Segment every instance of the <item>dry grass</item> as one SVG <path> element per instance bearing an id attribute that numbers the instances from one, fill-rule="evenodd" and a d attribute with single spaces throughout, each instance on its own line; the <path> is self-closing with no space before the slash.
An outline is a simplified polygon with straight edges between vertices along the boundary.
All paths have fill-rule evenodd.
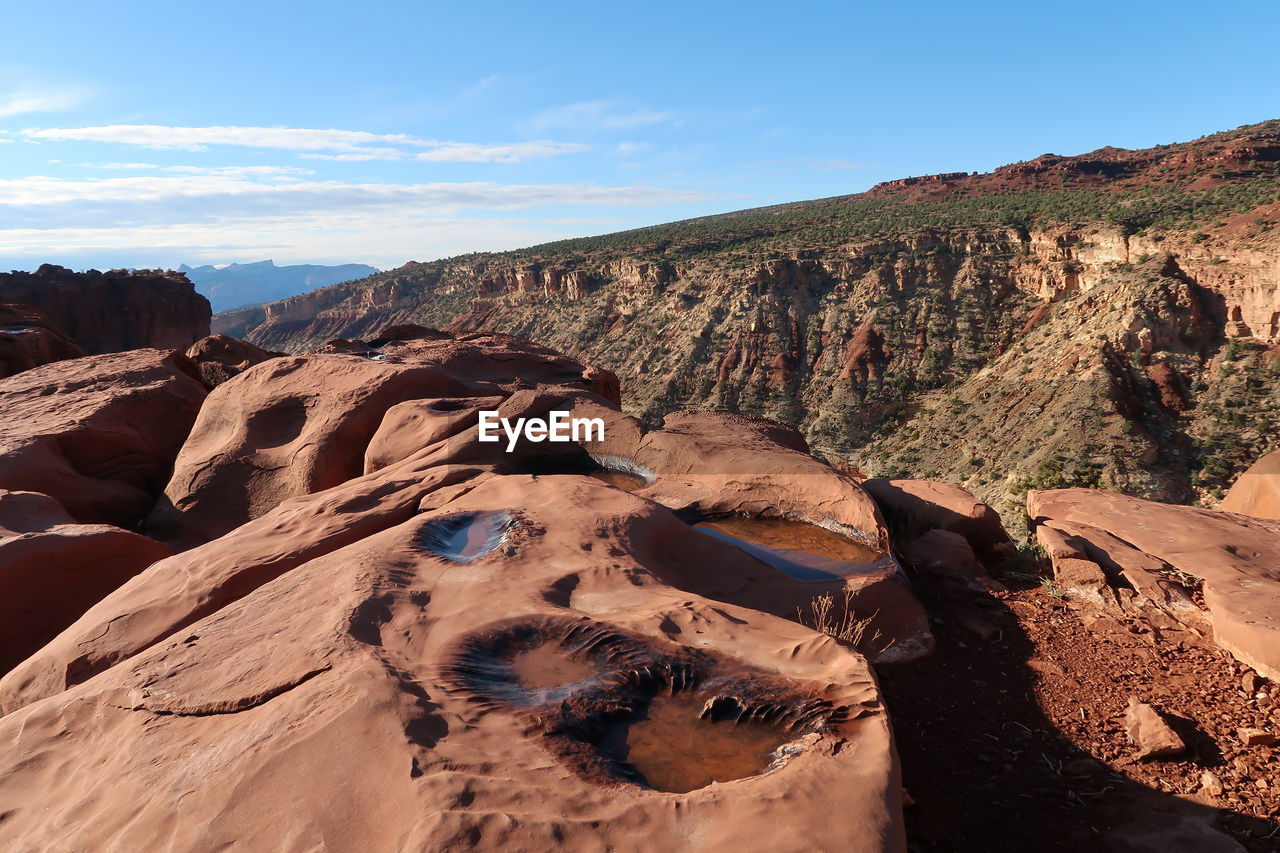
<path id="1" fill-rule="evenodd" d="M 830 592 L 824 593 L 812 599 L 810 606 L 811 613 L 808 621 L 798 607 L 797 614 L 800 624 L 810 624 L 815 630 L 856 647 L 861 647 L 865 638 L 874 644 L 882 637 L 878 629 L 873 631 L 870 637 L 866 635 L 872 621 L 878 614 L 878 610 L 864 618 L 858 618 L 853 607 L 853 589 L 845 588 L 843 606 L 840 616 L 836 614 L 836 600 Z"/>

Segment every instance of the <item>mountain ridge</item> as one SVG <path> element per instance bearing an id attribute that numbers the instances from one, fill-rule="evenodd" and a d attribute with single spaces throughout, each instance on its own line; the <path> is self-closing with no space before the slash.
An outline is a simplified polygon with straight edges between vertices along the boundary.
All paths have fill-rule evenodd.
<path id="1" fill-rule="evenodd" d="M 1076 157 L 1045 155 L 983 174 L 963 173 L 885 182 L 862 194 L 786 204 L 498 253 L 477 253 L 403 268 L 216 318 L 214 330 L 292 352 L 338 337 L 369 337 L 388 324 L 417 323 L 460 331 L 495 330 L 533 338 L 619 373 L 633 413 L 652 423 L 676 408 L 723 409 L 773 417 L 796 426 L 827 457 L 872 474 L 945 478 L 963 484 L 1002 511 L 1008 524 L 1020 529 L 1025 489 L 1099 484 L 1152 499 L 1212 503 L 1251 460 L 1275 448 L 1266 425 L 1280 417 L 1275 370 L 1280 297 L 1280 121 L 1269 121 L 1183 143 L 1133 151 L 1108 147 Z"/>

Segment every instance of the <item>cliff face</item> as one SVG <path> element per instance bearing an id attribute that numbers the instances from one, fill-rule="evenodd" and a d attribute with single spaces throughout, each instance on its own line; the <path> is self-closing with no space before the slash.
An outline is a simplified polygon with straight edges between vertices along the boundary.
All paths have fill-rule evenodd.
<path id="1" fill-rule="evenodd" d="M 211 311 L 208 300 L 196 293 L 191 283 L 181 273 L 137 274 L 120 271 L 75 273 L 58 265 L 45 264 L 34 273 L 18 272 L 0 275 L 0 301 L 31 306 L 68 334 L 82 348 L 93 355 L 141 348 L 184 349 L 209 334 Z"/>
<path id="2" fill-rule="evenodd" d="M 536 339 L 618 373 L 632 412 L 651 423 L 675 408 L 727 409 L 777 418 L 800 428 L 817 451 L 875 474 L 942 478 L 964 483 L 1018 526 L 1025 489 L 1099 484 L 1171 501 L 1212 501 L 1252 459 L 1274 447 L 1268 426 L 1280 413 L 1275 376 L 1280 339 L 1280 169 L 1275 162 L 1280 129 L 1269 124 L 1180 146 L 1135 153 L 1108 149 L 1078 158 L 1044 157 L 981 176 L 951 175 L 884 185 L 863 197 L 792 205 L 515 252 L 419 264 L 216 319 L 215 329 L 276 350 L 298 351 L 335 337 L 368 337 L 394 322 L 504 332 Z"/>

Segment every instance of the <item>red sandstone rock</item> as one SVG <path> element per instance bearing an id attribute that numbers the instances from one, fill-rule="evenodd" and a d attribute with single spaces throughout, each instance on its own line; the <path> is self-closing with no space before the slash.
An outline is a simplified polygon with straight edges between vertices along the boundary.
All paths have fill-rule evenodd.
<path id="1" fill-rule="evenodd" d="M 959 534 L 948 530 L 934 529 L 915 539 L 901 548 L 901 556 L 904 562 L 920 573 L 947 581 L 957 583 L 975 590 L 997 590 L 1005 588 L 990 577 L 976 557 L 967 540 Z"/>
<path id="2" fill-rule="evenodd" d="M 1219 506 L 1219 511 L 1239 513 L 1265 519 L 1280 519 L 1280 451 L 1262 457 L 1241 475 L 1232 486 Z"/>
<path id="3" fill-rule="evenodd" d="M 37 311 L 26 306 L 10 304 L 0 304 L 0 379 L 51 362 L 81 357 L 86 353 L 63 332 Z"/>
<path id="4" fill-rule="evenodd" d="M 30 306 L 39 311 L 87 352 L 97 354 L 147 348 L 184 350 L 197 340 L 209 334 L 211 311 L 208 300 L 196 292 L 193 285 L 181 273 L 133 274 L 123 270 L 77 273 L 55 265 L 45 264 L 34 273 L 0 273 L 0 302 L 14 302 Z"/>
<path id="5" fill-rule="evenodd" d="M 196 363 L 205 384 L 212 388 L 255 365 L 284 354 L 264 350 L 248 342 L 221 335 L 210 335 L 196 342 L 186 351 L 186 355 Z"/>
<path id="6" fill-rule="evenodd" d="M 171 551 L 156 541 L 112 526 L 76 524 L 57 501 L 45 494 L 0 490 L 0 673 L 6 672 L 58 634 L 102 598 L 149 565 L 171 555 Z"/>
<path id="7" fill-rule="evenodd" d="M 164 485 L 172 463 L 207 393 L 193 364 L 179 353 L 154 350 L 139 351 L 81 358 L 49 364 L 0 381 L 0 403 L 5 414 L 0 420 L 0 489 L 42 492 L 56 498 L 77 521 L 131 526 L 149 511 Z"/>
<path id="8" fill-rule="evenodd" d="M 1203 593 L 1216 642 L 1244 662 L 1273 680 L 1280 678 L 1280 573 L 1280 523 L 1191 507 L 1166 505 L 1113 493 L 1084 489 L 1028 492 L 1028 514 L 1039 531 L 1047 528 L 1083 544 L 1095 563 L 1106 562 L 1138 588 L 1141 595 L 1181 619 L 1198 613 L 1183 589 L 1176 595 L 1182 577 L 1203 580 Z"/>
<path id="9" fill-rule="evenodd" d="M 1133 757 L 1139 760 L 1147 758 L 1169 758 L 1181 755 L 1186 751 L 1186 747 L 1180 736 L 1167 724 L 1163 718 L 1152 706 L 1141 702 L 1135 697 L 1130 697 L 1125 719 L 1126 732 L 1131 742 L 1138 747 L 1138 751 Z"/>
<path id="10" fill-rule="evenodd" d="M 1012 542 L 997 513 L 989 506 L 961 487 L 946 483 L 922 480 L 871 478 L 861 484 L 892 522 L 914 530 L 940 529 L 952 531 L 964 536 L 980 559 L 989 563 L 1001 561 L 1013 552 Z"/>
<path id="11" fill-rule="evenodd" d="M 527 342 L 506 336 L 471 336 L 464 341 L 452 338 L 390 342 L 377 351 L 357 342 L 335 341 L 323 353 L 275 358 L 236 376 L 213 391 L 175 463 L 173 476 L 148 524 L 154 535 L 182 549 L 212 539 L 270 510 L 287 497 L 314 493 L 359 476 L 365 469 L 365 453 L 385 414 L 394 405 L 408 400 L 495 394 L 526 385 L 567 383 L 589 387 L 582 364 Z"/>
<path id="12" fill-rule="evenodd" d="M 861 656 L 795 623 L 670 587 L 667 577 L 735 572 L 738 550 L 695 532 L 657 504 L 582 477 L 481 476 L 455 487 L 425 485 L 405 467 L 402 482 L 427 493 L 431 509 L 307 563 L 218 607 L 90 681 L 0 718 L 0 801 L 7 803 L 0 843 L 20 846 L 38 833 L 43 845 L 150 849 L 162 843 L 187 848 L 221 847 L 248 838 L 267 849 L 303 843 L 363 849 L 444 849 L 460 838 L 477 847 L 543 849 L 608 845 L 621 849 L 789 846 L 803 824 L 806 845 L 821 849 L 903 850 L 900 783 L 884 706 Z M 757 775 L 699 788 L 676 798 L 627 781 L 599 762 L 589 741 L 569 751 L 515 700 L 479 699 L 454 663 L 467 638 L 489 635 L 506 620 L 567 619 L 640 638 L 641 642 L 744 673 L 745 684 L 774 685 L 848 710 L 810 733 L 798 729 L 776 767 Z M 509 511 L 501 539 L 466 563 L 442 555 L 435 530 L 448 520 Z M 225 565 L 218 552 L 247 534 L 236 532 L 182 572 L 160 563 L 120 591 L 131 596 L 152 588 L 154 608 L 190 606 L 165 596 Z M 708 706 L 739 701 L 712 679 L 701 679 Z M 50 760 L 62 768 L 55 791 L 40 783 Z M 260 519 L 258 547 L 285 547 Z M 294 513 L 327 498 L 317 495 L 293 500 Z M 309 539 L 309 527 L 297 526 L 293 551 Z M 689 718 L 690 739 L 708 724 Z M 520 819 L 494 819 L 495 808 Z"/>

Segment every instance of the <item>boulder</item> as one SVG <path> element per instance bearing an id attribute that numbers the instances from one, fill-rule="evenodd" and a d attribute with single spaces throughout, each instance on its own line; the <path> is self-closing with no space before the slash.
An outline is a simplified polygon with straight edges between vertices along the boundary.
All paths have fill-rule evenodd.
<path id="1" fill-rule="evenodd" d="M 206 385 L 213 388 L 253 366 L 267 360 L 284 355 L 280 353 L 267 351 L 245 341 L 218 334 L 214 334 L 201 339 L 187 349 L 186 354 L 198 367 L 201 376 Z"/>
<path id="2" fill-rule="evenodd" d="M 1133 758 L 1137 760 L 1149 758 L 1170 758 L 1182 755 L 1186 750 L 1185 744 L 1181 738 L 1165 721 L 1161 714 L 1150 705 L 1139 701 L 1136 697 L 1130 697 L 1125 719 L 1126 732 L 1129 740 L 1139 748 Z"/>
<path id="3" fill-rule="evenodd" d="M 169 476 L 173 462 L 207 393 L 194 365 L 181 353 L 157 350 L 138 350 L 55 362 L 0 380 L 0 487 L 5 490 L 42 492 L 58 500 L 76 521 L 132 527 L 150 511 Z"/>
<path id="4" fill-rule="evenodd" d="M 1013 544 L 998 515 L 992 508 L 961 487 L 941 482 L 922 480 L 871 478 L 861 484 L 877 503 L 891 525 L 906 531 L 907 538 L 913 538 L 930 529 L 949 530 L 964 536 L 977 556 L 985 563 L 994 567 L 1013 553 Z"/>
<path id="5" fill-rule="evenodd" d="M 112 526 L 76 524 L 58 502 L 45 494 L 0 490 L 0 673 L 5 673 L 58 634 L 109 593 L 153 563 L 171 555 L 171 551 L 156 541 Z"/>
<path id="6" fill-rule="evenodd" d="M 0 379 L 44 364 L 84 356 L 85 352 L 63 332 L 37 311 L 26 306 L 10 304 L 0 304 Z"/>
<path id="7" fill-rule="evenodd" d="M 934 529 L 904 545 L 900 550 L 901 557 L 906 564 L 922 575 L 963 586 L 976 591 L 995 591 L 1005 588 L 990 577 L 976 557 L 967 539 L 958 533 L 948 530 Z"/>

